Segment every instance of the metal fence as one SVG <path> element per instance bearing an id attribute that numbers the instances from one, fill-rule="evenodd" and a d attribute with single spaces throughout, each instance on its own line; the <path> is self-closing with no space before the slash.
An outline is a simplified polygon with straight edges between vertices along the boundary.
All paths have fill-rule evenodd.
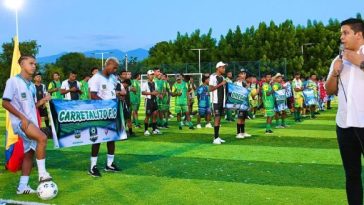
<path id="1" fill-rule="evenodd" d="M 227 62 L 228 66 L 227 67 L 227 71 L 231 71 L 235 77 L 242 69 L 246 70 L 250 74 L 255 75 L 258 77 L 260 77 L 266 73 L 274 74 L 278 72 L 287 76 L 287 64 L 285 59 L 273 62 L 266 63 L 268 62 L 256 61 L 237 61 Z M 148 66 L 140 64 L 136 64 L 128 65 L 128 69 L 134 72 L 138 72 L 145 73 L 146 71 L 155 67 L 159 67 L 163 71 L 167 73 L 211 73 L 215 72 L 215 68 L 216 62 L 201 62 L 201 68 L 198 63 L 188 63 L 170 64 L 148 65 Z"/>

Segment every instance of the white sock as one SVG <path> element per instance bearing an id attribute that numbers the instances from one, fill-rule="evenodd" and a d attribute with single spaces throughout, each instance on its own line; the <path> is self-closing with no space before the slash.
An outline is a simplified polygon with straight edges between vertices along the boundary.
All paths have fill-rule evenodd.
<path id="1" fill-rule="evenodd" d="M 28 184 L 29 180 L 29 176 L 21 176 L 19 182 L 18 190 L 19 188 L 20 190 L 25 188 Z"/>
<path id="2" fill-rule="evenodd" d="M 41 176 L 45 174 L 46 173 L 47 173 L 45 165 L 45 159 L 39 159 L 41 160 L 36 159 L 37 166 L 38 168 L 38 172 L 39 176 Z"/>
<path id="3" fill-rule="evenodd" d="M 107 154 L 107 166 L 111 166 L 112 162 L 113 164 L 114 159 L 114 155 L 111 155 Z"/>
<path id="4" fill-rule="evenodd" d="M 91 157 L 91 169 L 95 166 L 97 165 L 97 158 L 99 157 Z"/>

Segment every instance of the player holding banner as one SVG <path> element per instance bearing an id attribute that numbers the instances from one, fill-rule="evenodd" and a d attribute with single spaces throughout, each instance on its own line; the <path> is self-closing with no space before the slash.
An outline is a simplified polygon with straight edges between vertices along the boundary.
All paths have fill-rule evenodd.
<path id="1" fill-rule="evenodd" d="M 89 87 L 91 95 L 91 99 L 96 100 L 105 100 L 116 99 L 117 94 L 115 90 L 116 86 L 113 76 L 119 66 L 119 62 L 117 58 L 111 57 L 105 61 L 105 68 L 100 72 L 95 74 L 89 81 Z M 108 141 L 107 144 L 107 163 L 104 170 L 108 172 L 116 172 L 121 171 L 114 162 L 115 145 L 115 141 Z M 98 155 L 100 147 L 100 143 L 92 144 L 91 157 L 91 163 L 90 168 L 88 172 L 91 176 L 96 177 L 102 177 L 97 167 L 97 163 Z"/>
<path id="2" fill-rule="evenodd" d="M 287 102 L 286 90 L 285 89 L 282 85 L 282 78 L 283 76 L 279 73 L 277 73 L 274 77 L 274 81 L 275 81 L 273 85 L 274 94 L 275 102 L 275 106 L 274 111 L 275 109 L 276 128 L 285 128 L 286 126 L 285 122 L 286 114 L 286 110 L 288 109 Z M 281 124 L 279 124 L 279 116 L 281 116 Z"/>
<path id="3" fill-rule="evenodd" d="M 248 111 L 250 107 L 249 104 L 250 90 L 246 89 L 249 85 L 241 81 L 238 81 L 233 84 L 234 83 L 228 83 L 228 87 L 227 85 L 228 90 L 226 107 L 229 109 L 231 104 L 233 104 L 234 110 L 235 109 L 237 109 L 237 117 L 238 117 L 236 126 L 237 130 L 237 133 L 236 138 L 239 139 L 243 139 L 247 137 L 251 137 L 251 135 L 245 132 L 245 120 L 248 116 Z M 242 72 L 238 75 L 247 75 Z M 251 96 L 255 98 L 255 95 Z"/>

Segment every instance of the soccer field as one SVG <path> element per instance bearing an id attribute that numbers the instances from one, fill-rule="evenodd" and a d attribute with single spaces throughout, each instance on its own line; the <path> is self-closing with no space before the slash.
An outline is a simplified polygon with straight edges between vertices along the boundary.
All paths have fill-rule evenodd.
<path id="1" fill-rule="evenodd" d="M 346 200 L 343 170 L 336 140 L 335 127 L 335 115 L 336 109 L 323 112 L 314 120 L 306 120 L 299 124 L 295 124 L 291 118 L 288 122 L 291 127 L 284 129 L 274 129 L 274 135 L 264 135 L 265 128 L 264 119 L 261 115 L 255 120 L 246 120 L 246 131 L 254 137 L 241 140 L 235 138 L 236 132 L 235 124 L 223 121 L 221 129 L 221 137 L 227 141 L 224 145 L 212 145 L 213 129 L 202 128 L 190 131 L 187 127 L 179 131 L 174 117 L 169 130 L 162 130 L 163 135 L 143 137 L 143 129 L 135 129 L 137 136 L 130 138 L 126 141 L 117 142 L 116 155 L 116 163 L 124 170 L 119 173 L 109 173 L 101 172 L 102 178 L 93 178 L 86 173 L 90 162 L 90 146 L 85 146 L 61 149 L 53 149 L 52 139 L 49 142 L 47 152 L 47 168 L 53 177 L 59 188 L 59 194 L 55 199 L 45 202 L 55 204 L 316 204 L 346 204 Z M 35 195 L 16 195 L 15 191 L 18 183 L 20 173 L 14 174 L 4 170 L 4 148 L 5 118 L 4 109 L 0 110 L 0 136 L 0 199 L 9 199 L 21 201 L 44 202 Z M 103 169 L 106 159 L 106 145 L 101 145 L 98 166 Z M 30 178 L 30 184 L 34 189 L 37 185 L 36 166 Z M 197 119 L 193 118 L 194 124 Z"/>

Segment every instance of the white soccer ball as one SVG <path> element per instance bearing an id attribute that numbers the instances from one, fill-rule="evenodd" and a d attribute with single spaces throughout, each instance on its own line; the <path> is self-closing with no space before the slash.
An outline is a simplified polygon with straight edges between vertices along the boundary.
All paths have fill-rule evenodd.
<path id="1" fill-rule="evenodd" d="M 52 199 L 57 196 L 58 192 L 58 188 L 56 184 L 52 181 L 48 181 L 40 183 L 37 189 L 38 197 L 44 200 L 48 200 Z"/>

